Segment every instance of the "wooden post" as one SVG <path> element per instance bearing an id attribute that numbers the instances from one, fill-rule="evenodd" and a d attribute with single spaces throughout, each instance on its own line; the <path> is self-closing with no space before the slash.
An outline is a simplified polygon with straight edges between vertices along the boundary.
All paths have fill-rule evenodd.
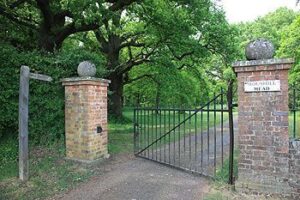
<path id="1" fill-rule="evenodd" d="M 19 178 L 23 181 L 27 181 L 28 179 L 28 168 L 29 164 L 28 159 L 28 113 L 29 91 L 29 81 L 30 71 L 29 67 L 25 66 L 22 66 L 20 72 L 20 80 L 19 101 Z"/>
<path id="2" fill-rule="evenodd" d="M 29 80 L 30 78 L 49 82 L 52 81 L 52 78 L 46 75 L 30 73 L 30 68 L 26 66 L 21 66 L 20 73 L 20 79 L 19 100 L 19 178 L 23 181 L 27 181 L 29 177 L 29 172 L 28 139 L 28 114 L 29 94 Z"/>

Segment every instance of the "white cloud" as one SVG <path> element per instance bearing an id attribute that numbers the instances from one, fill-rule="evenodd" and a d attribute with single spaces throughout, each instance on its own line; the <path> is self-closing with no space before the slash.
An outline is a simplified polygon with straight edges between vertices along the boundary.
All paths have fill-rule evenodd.
<path id="1" fill-rule="evenodd" d="M 229 22 L 232 23 L 240 22 L 251 21 L 270 12 L 275 11 L 277 8 L 285 6 L 294 10 L 299 10 L 299 6 L 296 6 L 296 0 L 221 0 L 221 4 L 226 12 L 226 16 Z"/>

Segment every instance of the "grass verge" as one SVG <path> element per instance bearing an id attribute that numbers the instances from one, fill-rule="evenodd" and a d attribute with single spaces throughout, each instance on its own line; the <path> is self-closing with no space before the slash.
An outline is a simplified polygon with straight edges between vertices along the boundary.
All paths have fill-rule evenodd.
<path id="1" fill-rule="evenodd" d="M 235 199 L 233 198 L 235 194 L 232 190 L 233 187 L 230 185 L 228 185 L 229 175 L 229 158 L 228 158 L 224 160 L 223 167 L 217 168 L 215 179 L 215 180 L 212 184 L 212 188 L 210 192 L 205 196 L 204 200 L 224 200 Z M 238 177 L 238 161 L 239 151 L 236 149 L 234 152 L 234 164 L 233 168 L 234 178 L 237 179 Z"/>
<path id="2" fill-rule="evenodd" d="M 16 199 L 20 200 L 43 199 L 65 191 L 74 187 L 80 183 L 88 180 L 92 176 L 100 172 L 99 166 L 91 166 L 70 161 L 65 159 L 65 145 L 63 141 L 47 146 L 30 146 L 29 155 L 30 153 L 29 168 L 30 178 L 28 182 L 24 183 L 18 179 L 18 142 L 17 138 L 10 137 L 6 138 L 1 138 L 0 143 L 0 199 Z M 133 126 L 130 118 L 133 113 L 131 109 L 124 109 L 124 117 L 120 120 L 110 119 L 109 126 L 109 142 L 108 146 L 110 154 L 128 153 L 133 151 Z"/>
<path id="3" fill-rule="evenodd" d="M 93 173 L 93 171 L 80 164 L 69 161 L 64 159 L 65 153 L 64 142 L 60 142 L 47 147 L 43 146 L 35 146 L 30 148 L 30 154 L 29 167 L 30 179 L 26 183 L 22 182 L 18 179 L 18 169 L 17 156 L 15 155 L 17 143 L 16 140 L 8 139 L 7 144 L 13 145 L 11 151 L 13 154 L 10 158 L 5 160 L 1 159 L 0 186 L 0 199 L 17 199 L 19 200 L 42 199 L 73 187 L 79 183 L 89 178 Z M 1 144 L 1 155 L 4 154 L 3 147 Z M 5 151 L 7 154 L 8 150 Z"/>

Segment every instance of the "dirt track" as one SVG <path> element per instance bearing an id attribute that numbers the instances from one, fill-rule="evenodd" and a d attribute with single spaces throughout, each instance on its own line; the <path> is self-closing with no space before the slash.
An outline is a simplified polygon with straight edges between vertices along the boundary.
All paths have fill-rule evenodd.
<path id="1" fill-rule="evenodd" d="M 76 188 L 64 194 L 56 196 L 50 199 L 71 200 L 133 200 L 137 199 L 141 200 L 160 199 L 166 200 L 170 199 L 183 200 L 201 200 L 209 190 L 209 180 L 204 177 L 191 174 L 150 161 L 144 159 L 126 155 L 127 156 L 117 156 L 112 158 L 108 161 L 99 165 L 99 175 L 95 176 L 89 181 L 80 185 Z M 228 134 L 224 134 L 225 146 L 228 146 L 229 142 L 229 138 Z M 220 146 L 218 144 L 217 149 L 219 150 Z"/>
<path id="2" fill-rule="evenodd" d="M 86 183 L 82 184 L 77 188 L 61 196 L 54 197 L 54 199 L 69 200 L 94 200 L 99 199 L 115 200 L 122 199 L 120 200 L 147 199 L 182 199 L 186 200 L 193 199 L 203 199 L 204 194 L 208 192 L 209 188 L 209 181 L 205 178 L 174 169 L 140 158 L 134 158 L 121 163 L 117 166 L 107 173 L 98 176 Z"/>

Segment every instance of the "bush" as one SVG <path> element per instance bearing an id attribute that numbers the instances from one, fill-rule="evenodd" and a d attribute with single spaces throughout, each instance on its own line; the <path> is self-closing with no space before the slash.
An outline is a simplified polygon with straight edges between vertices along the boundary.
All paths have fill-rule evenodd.
<path id="1" fill-rule="evenodd" d="M 0 72 L 1 76 L 0 81 L 0 103 L 1 107 L 0 114 L 0 137 L 6 135 L 17 135 L 18 131 L 18 108 L 19 74 L 21 65 L 25 65 L 29 66 L 32 72 L 40 73 L 48 75 L 52 77 L 54 81 L 50 83 L 36 80 L 30 80 L 29 111 L 29 139 L 35 143 L 48 143 L 61 137 L 64 133 L 64 89 L 61 84 L 60 79 L 68 77 L 76 76 L 77 67 L 79 63 L 84 60 L 90 60 L 96 64 L 98 73 L 97 76 L 104 75 L 104 70 L 99 66 L 103 66 L 103 59 L 97 54 L 89 52 L 83 49 L 77 49 L 50 54 L 44 54 L 38 51 L 24 52 L 6 44 L 0 44 L 0 55 L 1 65 Z"/>

